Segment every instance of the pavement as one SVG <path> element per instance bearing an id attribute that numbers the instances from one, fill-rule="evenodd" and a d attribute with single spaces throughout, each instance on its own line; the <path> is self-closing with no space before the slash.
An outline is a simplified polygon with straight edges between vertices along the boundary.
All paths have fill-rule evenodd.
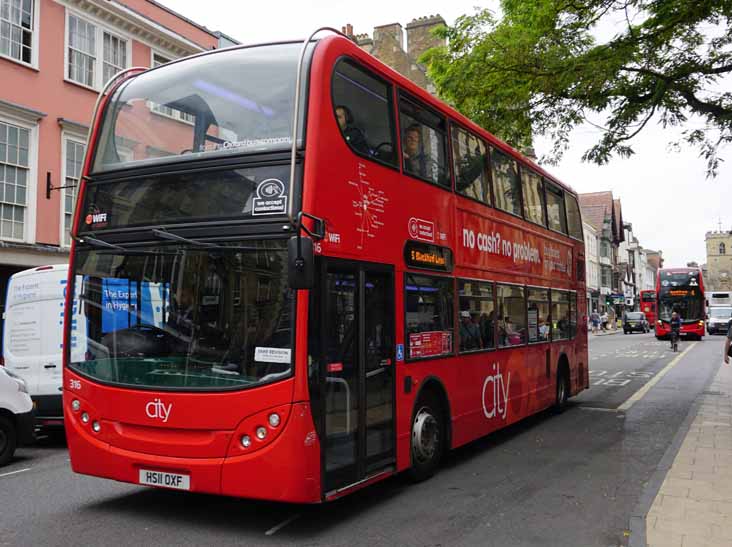
<path id="1" fill-rule="evenodd" d="M 689 430 L 684 433 L 683 425 L 679 433 L 679 439 L 683 438 L 661 485 L 645 518 L 645 544 L 652 547 L 732 547 L 732 365 L 722 364 L 711 384 L 698 397 L 685 423 Z"/>

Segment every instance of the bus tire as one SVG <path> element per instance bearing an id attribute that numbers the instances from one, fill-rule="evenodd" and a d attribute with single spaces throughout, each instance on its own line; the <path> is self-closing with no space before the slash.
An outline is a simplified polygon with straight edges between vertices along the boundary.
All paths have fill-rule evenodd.
<path id="1" fill-rule="evenodd" d="M 0 415 L 0 466 L 4 465 L 10 461 L 15 451 L 17 443 L 17 433 L 13 422 L 7 416 Z"/>
<path id="2" fill-rule="evenodd" d="M 570 390 L 568 370 L 561 360 L 557 375 L 557 380 L 555 394 L 555 403 L 553 408 L 556 413 L 561 413 L 566 409 Z"/>
<path id="3" fill-rule="evenodd" d="M 434 475 L 441 461 L 444 449 L 446 436 L 445 418 L 439 400 L 434 393 L 428 391 L 421 395 L 415 408 L 411 431 L 411 467 L 408 472 L 413 482 L 420 482 L 429 478 Z"/>

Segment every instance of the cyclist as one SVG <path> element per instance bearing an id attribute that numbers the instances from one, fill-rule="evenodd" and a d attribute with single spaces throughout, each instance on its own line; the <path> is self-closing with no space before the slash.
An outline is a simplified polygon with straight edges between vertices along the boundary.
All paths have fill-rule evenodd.
<path id="1" fill-rule="evenodd" d="M 671 349 L 673 349 L 675 343 L 677 343 L 680 333 L 681 328 L 682 320 L 676 311 L 673 311 L 669 324 L 670 324 L 671 334 Z"/>

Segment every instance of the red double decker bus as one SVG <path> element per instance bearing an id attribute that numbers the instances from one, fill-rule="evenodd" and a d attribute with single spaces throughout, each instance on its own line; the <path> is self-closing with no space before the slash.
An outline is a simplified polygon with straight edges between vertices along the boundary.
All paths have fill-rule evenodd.
<path id="1" fill-rule="evenodd" d="M 655 325 L 657 314 L 657 298 L 655 290 L 640 290 L 640 299 L 641 311 L 644 313 L 649 325 Z"/>
<path id="2" fill-rule="evenodd" d="M 675 310 L 682 319 L 681 336 L 693 338 L 701 340 L 705 332 L 705 324 L 706 304 L 701 270 L 697 268 L 668 268 L 658 270 L 656 287 L 658 316 L 655 325 L 656 338 L 663 339 L 670 335 L 669 323 L 672 314 Z"/>
<path id="3" fill-rule="evenodd" d="M 559 407 L 589 385 L 582 225 L 575 193 L 552 176 L 343 37 L 336 35 L 303 43 L 280 43 L 212 51 L 148 70 L 131 70 L 116 77 L 101 95 L 92 128 L 74 222 L 69 284 L 81 283 L 65 308 L 64 408 L 71 463 L 75 472 L 145 485 L 252 498 L 310 503 L 330 500 L 404 470 L 421 480 L 436 471 L 443 453 L 554 405 Z M 70 333 L 81 309 L 88 328 L 83 339 Z M 69 352 L 84 343 L 86 352 Z"/>

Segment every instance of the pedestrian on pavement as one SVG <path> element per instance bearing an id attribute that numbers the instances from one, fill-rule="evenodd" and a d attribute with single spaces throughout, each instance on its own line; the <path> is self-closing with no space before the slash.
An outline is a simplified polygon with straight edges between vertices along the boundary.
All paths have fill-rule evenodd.
<path id="1" fill-rule="evenodd" d="M 600 317 L 596 310 L 591 313 L 590 317 L 592 329 L 593 334 L 597 334 L 599 325 L 600 323 Z"/>
<path id="2" fill-rule="evenodd" d="M 608 316 L 607 312 L 603 312 L 602 316 L 601 317 L 601 330 L 605 331 L 607 328 Z"/>
<path id="3" fill-rule="evenodd" d="M 730 345 L 732 340 L 732 321 L 730 321 L 728 325 L 728 330 L 727 334 L 725 338 L 724 351 L 724 364 L 730 364 L 730 357 L 729 353 L 730 349 Z"/>

